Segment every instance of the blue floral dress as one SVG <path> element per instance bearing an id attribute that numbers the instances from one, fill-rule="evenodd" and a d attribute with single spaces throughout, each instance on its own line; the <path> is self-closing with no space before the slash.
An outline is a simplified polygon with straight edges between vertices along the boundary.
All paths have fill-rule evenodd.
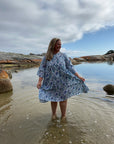
<path id="1" fill-rule="evenodd" d="M 44 58 L 43 58 L 39 68 L 37 74 L 39 77 L 43 77 L 43 82 L 41 87 L 39 90 L 39 98 L 40 102 L 46 102 L 51 101 L 56 102 L 63 101 L 67 99 L 72 96 L 76 95 L 80 93 L 86 93 L 88 92 L 88 88 L 84 83 L 83 81 L 78 78 L 78 77 L 74 75 L 76 71 L 75 71 L 71 62 L 68 57 L 63 53 L 59 52 L 53 56 L 52 60 L 48 61 L 44 55 Z"/>

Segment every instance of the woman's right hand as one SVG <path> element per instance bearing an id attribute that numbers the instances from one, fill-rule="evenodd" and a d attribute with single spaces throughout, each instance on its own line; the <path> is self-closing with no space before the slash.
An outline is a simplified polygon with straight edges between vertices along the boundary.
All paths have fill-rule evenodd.
<path id="1" fill-rule="evenodd" d="M 41 82 L 38 82 L 37 84 L 37 88 L 40 89 L 41 87 Z"/>
<path id="2" fill-rule="evenodd" d="M 40 76 L 37 84 L 37 88 L 40 89 L 41 87 L 43 78 L 41 77 Z"/>

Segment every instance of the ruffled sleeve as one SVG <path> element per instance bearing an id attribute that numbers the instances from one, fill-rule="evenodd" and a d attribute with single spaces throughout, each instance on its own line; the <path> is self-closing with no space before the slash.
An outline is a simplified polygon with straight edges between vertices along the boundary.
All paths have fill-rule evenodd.
<path id="1" fill-rule="evenodd" d="M 38 76 L 43 78 L 44 76 L 46 65 L 46 57 L 44 56 L 41 63 L 37 73 Z"/>
<path id="2" fill-rule="evenodd" d="M 67 56 L 68 55 L 64 54 L 66 67 L 72 74 L 75 74 L 76 72 L 70 60 Z"/>

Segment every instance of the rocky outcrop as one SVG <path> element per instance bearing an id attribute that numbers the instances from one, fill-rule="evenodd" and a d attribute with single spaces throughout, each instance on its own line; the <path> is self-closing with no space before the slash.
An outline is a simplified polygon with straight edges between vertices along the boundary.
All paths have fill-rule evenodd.
<path id="1" fill-rule="evenodd" d="M 114 60 L 114 53 L 110 53 L 112 54 L 100 55 L 94 55 L 88 56 L 84 56 L 77 58 L 73 58 L 73 60 L 75 60 L 77 62 L 112 62 L 113 64 Z"/>
<path id="2" fill-rule="evenodd" d="M 94 55 L 90 56 L 86 56 L 80 57 L 87 61 L 104 61 L 104 59 L 105 61 L 104 56 L 100 55 Z"/>
<path id="3" fill-rule="evenodd" d="M 46 54 L 47 53 L 37 54 L 31 53 L 28 55 L 32 55 L 41 56 L 45 56 Z"/>
<path id="4" fill-rule="evenodd" d="M 13 88 L 8 75 L 6 71 L 2 70 L 0 70 L 0 93 L 3 93 L 8 92 L 13 90 Z"/>
<path id="5" fill-rule="evenodd" d="M 72 64 L 75 65 L 81 64 L 82 63 L 73 59 L 70 59 Z"/>
<path id="6" fill-rule="evenodd" d="M 14 53 L 10 53 L 0 52 L 0 68 L 4 68 L 17 67 L 21 67 L 26 68 L 28 67 L 39 66 L 41 62 L 42 56 L 32 55 L 27 55 Z"/>
<path id="7" fill-rule="evenodd" d="M 15 68 L 13 67 L 20 68 L 27 68 L 35 66 L 39 66 L 45 53 L 39 54 L 35 54 L 31 53 L 28 55 L 14 53 L 10 53 L 0 52 L 0 68 L 4 69 L 5 68 Z M 112 64 L 114 61 L 114 55 L 113 50 L 111 50 L 106 53 L 107 54 L 102 55 L 98 55 L 84 56 L 77 58 L 70 59 L 73 65 L 76 65 L 81 63 L 82 62 L 109 62 L 107 63 Z"/>
<path id="8" fill-rule="evenodd" d="M 114 95 L 114 85 L 109 84 L 105 86 L 104 85 L 103 89 L 106 93 L 110 95 Z"/>
<path id="9" fill-rule="evenodd" d="M 109 50 L 105 55 L 114 53 L 114 50 Z"/>
<path id="10" fill-rule="evenodd" d="M 78 62 L 84 62 L 86 60 L 84 58 L 80 57 L 78 58 L 74 58 L 72 59 Z"/>
<path id="11" fill-rule="evenodd" d="M 10 79 L 12 79 L 12 74 L 10 70 L 6 70 L 7 73 Z"/>

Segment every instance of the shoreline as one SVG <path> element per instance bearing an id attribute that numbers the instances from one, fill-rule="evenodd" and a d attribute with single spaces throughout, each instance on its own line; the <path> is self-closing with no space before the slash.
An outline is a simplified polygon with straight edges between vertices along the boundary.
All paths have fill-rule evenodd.
<path id="1" fill-rule="evenodd" d="M 40 65 L 42 58 L 42 56 L 36 55 L 31 54 L 27 55 L 15 53 L 0 52 L 0 69 L 24 69 L 38 66 Z"/>
<path id="2" fill-rule="evenodd" d="M 27 55 L 18 53 L 4 52 L 0 52 L 0 69 L 14 69 L 18 70 L 19 69 L 24 69 L 28 68 L 41 66 L 40 65 L 40 64 L 44 55 L 45 55 L 45 53 L 41 54 L 35 54 L 31 53 Z M 111 66 L 114 62 L 114 53 L 108 53 L 110 54 L 99 55 L 83 56 L 81 57 L 69 58 L 71 61 L 73 65 L 77 65 L 83 63 L 83 62 L 90 63 L 99 63 L 106 62 L 110 64 Z"/>

